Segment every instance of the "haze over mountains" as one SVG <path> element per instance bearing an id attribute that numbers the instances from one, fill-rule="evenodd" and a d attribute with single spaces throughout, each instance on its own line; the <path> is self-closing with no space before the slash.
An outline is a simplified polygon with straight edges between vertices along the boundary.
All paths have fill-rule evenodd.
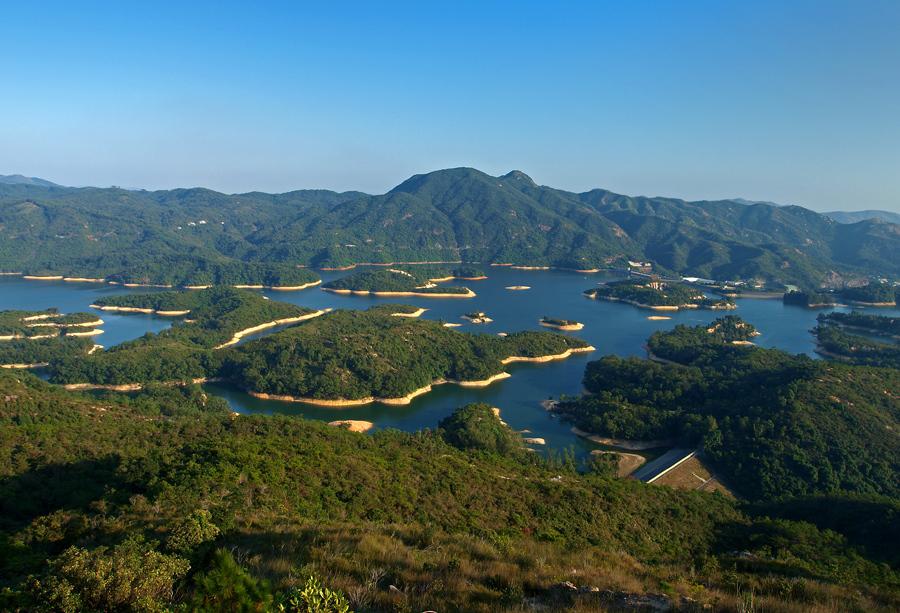
<path id="1" fill-rule="evenodd" d="M 38 179 L 4 177 L 0 184 L 0 270 L 105 276 L 144 266 L 148 258 L 198 266 L 219 262 L 274 262 L 324 268 L 371 262 L 465 261 L 583 269 L 621 264 L 628 259 L 651 260 L 660 271 L 720 279 L 755 278 L 774 283 L 821 284 L 832 271 L 851 276 L 900 276 L 900 226 L 877 219 L 842 223 L 804 208 L 731 200 L 689 202 L 674 198 L 625 196 L 601 189 L 578 193 L 541 186 L 519 170 L 497 177 L 469 168 L 454 168 L 413 176 L 383 195 L 323 190 L 301 190 L 279 194 L 256 192 L 228 195 L 201 188 L 135 192 L 118 188 L 66 188 Z"/>

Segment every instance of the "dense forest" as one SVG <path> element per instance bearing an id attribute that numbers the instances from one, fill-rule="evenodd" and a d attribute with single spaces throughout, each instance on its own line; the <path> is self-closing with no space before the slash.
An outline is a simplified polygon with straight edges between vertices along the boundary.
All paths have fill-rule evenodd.
<path id="1" fill-rule="evenodd" d="M 895 548 L 897 503 L 881 498 L 815 498 L 747 506 L 715 494 L 682 491 L 575 471 L 566 459 L 519 453 L 485 406 L 466 407 L 435 430 L 408 434 L 389 430 L 366 436 L 287 416 L 232 416 L 224 402 L 193 388 L 152 388 L 138 394 L 74 394 L 49 385 L 27 374 L 0 373 L 0 609 L 16 611 L 141 611 L 173 609 L 252 611 L 520 611 L 525 608 L 594 610 L 653 603 L 688 610 L 699 608 L 786 611 L 896 610 L 900 603 L 900 579 Z"/>
<path id="2" fill-rule="evenodd" d="M 732 200 L 692 202 L 668 198 L 629 197 L 598 189 L 577 194 L 536 184 L 520 171 L 494 177 L 473 169 L 457 168 L 413 176 L 382 196 L 308 189 L 280 194 L 251 193 L 227 195 L 200 188 L 153 191 L 18 184 L 0 184 L 0 271 L 105 278 L 130 282 L 180 285 L 235 284 L 298 285 L 315 279 L 313 274 L 296 266 L 337 267 L 361 263 L 424 262 L 509 263 L 582 269 L 626 265 L 629 258 L 653 262 L 657 270 L 722 280 L 754 279 L 773 285 L 792 283 L 804 287 L 819 287 L 833 270 L 846 276 L 900 276 L 900 246 L 895 225 L 874 219 L 845 225 L 801 207 L 747 204 Z"/>
<path id="3" fill-rule="evenodd" d="M 178 320 L 169 328 L 158 333 L 151 333 L 83 358 L 52 359 L 49 368 L 52 381 L 59 383 L 88 383 L 116 385 L 157 381 L 183 381 L 206 377 L 216 376 L 221 365 L 221 352 L 214 349 L 231 341 L 236 333 L 272 321 L 302 317 L 311 314 L 311 310 L 291 304 L 268 300 L 256 292 L 225 287 L 178 292 L 158 292 L 110 297 L 97 301 L 97 306 L 138 308 L 155 310 L 188 311 L 184 318 Z"/>
<path id="4" fill-rule="evenodd" d="M 818 324 L 814 330 L 818 346 L 817 350 L 824 355 L 856 364 L 900 368 L 900 345 L 897 340 L 900 336 L 900 318 L 888 317 L 851 312 L 853 313 L 833 313 L 819 316 Z"/>
<path id="5" fill-rule="evenodd" d="M 585 292 L 590 298 L 622 301 L 645 307 L 665 307 L 721 309 L 726 310 L 735 308 L 734 302 L 730 300 L 719 300 L 707 298 L 702 292 L 685 284 L 637 279 L 606 282 Z"/>
<path id="6" fill-rule="evenodd" d="M 456 294 L 465 295 L 470 294 L 470 289 L 459 286 L 437 285 L 429 280 L 429 271 L 418 271 L 413 266 L 404 270 L 396 269 L 390 269 L 360 272 L 326 283 L 322 287 L 328 290 L 346 290 L 364 292 L 381 292 L 427 294 Z M 440 271 L 430 271 L 430 274 L 440 274 Z M 451 275 L 450 271 L 445 271 L 447 275 Z"/>
<path id="7" fill-rule="evenodd" d="M 781 497 L 846 492 L 900 497 L 897 475 L 900 468 L 900 441 L 895 434 L 900 426 L 900 371 L 895 369 L 854 366 L 816 360 L 775 350 L 735 345 L 730 341 L 735 331 L 746 334 L 751 330 L 737 325 L 741 320 L 733 318 L 729 324 L 697 327 L 677 326 L 673 331 L 654 333 L 647 345 L 655 358 L 673 363 L 609 356 L 588 364 L 584 380 L 587 395 L 560 403 L 556 410 L 582 429 L 607 436 L 629 439 L 676 439 L 681 445 L 698 446 L 730 487 L 751 500 L 769 500 Z"/>
<path id="8" fill-rule="evenodd" d="M 68 331 L 77 332 L 85 332 L 96 328 L 103 323 L 97 316 L 90 313 L 79 313 L 61 314 L 55 308 L 44 311 L 33 311 L 11 310 L 0 311 L 0 342 L 10 340 L 52 336 L 65 336 Z"/>
<path id="9" fill-rule="evenodd" d="M 244 389 L 271 394 L 323 399 L 397 398 L 441 380 L 481 381 L 504 372 L 502 360 L 511 356 L 533 357 L 561 354 L 568 350 L 586 347 L 586 343 L 573 337 L 547 332 L 517 332 L 501 338 L 495 335 L 463 333 L 443 327 L 440 322 L 393 316 L 395 305 L 384 305 L 364 311 L 337 311 L 238 347 L 228 352 L 222 370 L 223 376 Z"/>
<path id="10" fill-rule="evenodd" d="M 858 287 L 850 287 L 842 289 L 839 293 L 840 297 L 847 301 L 865 304 L 882 304 L 893 305 L 897 304 L 897 295 L 900 289 L 888 283 L 870 283 L 866 285 Z"/>

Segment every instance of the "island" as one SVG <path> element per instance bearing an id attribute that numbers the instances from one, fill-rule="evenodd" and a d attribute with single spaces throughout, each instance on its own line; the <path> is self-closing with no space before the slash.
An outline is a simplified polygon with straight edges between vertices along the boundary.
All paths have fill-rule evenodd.
<path id="1" fill-rule="evenodd" d="M 377 402 L 402 405 L 431 390 L 433 386 L 450 383 L 468 387 L 482 387 L 510 376 L 503 366 L 518 361 L 547 361 L 594 349 L 580 339 L 548 332 L 519 332 L 503 337 L 455 332 L 434 321 L 392 317 L 395 305 L 383 305 L 363 311 L 336 311 L 308 322 L 241 345 L 226 353 L 220 372 L 221 377 L 257 397 L 330 406 L 355 406 Z"/>
<path id="2" fill-rule="evenodd" d="M 584 324 L 573 320 L 562 319 L 543 316 L 539 321 L 540 325 L 547 327 L 564 331 L 576 331 L 584 328 Z"/>
<path id="3" fill-rule="evenodd" d="M 10 310 L 0 311 L 0 368 L 9 369 L 30 369 L 47 367 L 52 360 L 57 360 L 65 357 L 74 358 L 90 355 L 98 347 L 91 338 L 104 332 L 96 327 L 103 324 L 102 320 L 89 313 L 62 314 L 56 308 L 41 311 Z"/>
<path id="4" fill-rule="evenodd" d="M 478 311 L 476 312 L 470 312 L 463 315 L 462 314 L 462 318 L 467 320 L 471 323 L 476 324 L 483 324 L 490 323 L 494 320 L 487 316 L 487 314 L 483 312 Z"/>
<path id="5" fill-rule="evenodd" d="M 457 286 L 439 286 L 434 282 L 406 270 L 394 269 L 359 272 L 337 280 L 326 283 L 322 286 L 323 290 L 339 294 L 354 295 L 367 295 L 391 297 L 402 297 L 417 296 L 433 298 L 473 298 L 476 294 L 467 287 Z"/>
<path id="6" fill-rule="evenodd" d="M 644 308 L 660 311 L 675 311 L 683 309 L 731 310 L 737 308 L 733 300 L 717 300 L 708 298 L 700 291 L 682 283 L 665 281 L 654 279 L 627 279 L 629 280 L 611 281 L 585 291 L 585 295 L 590 298 L 621 302 Z"/>
<path id="7" fill-rule="evenodd" d="M 177 312 L 181 314 L 171 327 L 158 333 L 145 335 L 82 359 L 63 359 L 51 361 L 48 369 L 54 382 L 82 388 L 93 387 L 139 386 L 151 382 L 189 382 L 218 378 L 222 350 L 236 344 L 249 335 L 282 326 L 293 325 L 321 315 L 325 312 L 267 299 L 257 292 L 220 286 L 202 290 L 170 291 L 114 296 L 95 301 L 97 307 L 123 309 L 127 313 Z"/>
<path id="8" fill-rule="evenodd" d="M 818 316 L 818 324 L 813 331 L 817 342 L 816 352 L 823 356 L 855 364 L 896 368 L 900 367 L 900 318 L 866 314 L 857 312 L 849 313 L 830 313 Z"/>

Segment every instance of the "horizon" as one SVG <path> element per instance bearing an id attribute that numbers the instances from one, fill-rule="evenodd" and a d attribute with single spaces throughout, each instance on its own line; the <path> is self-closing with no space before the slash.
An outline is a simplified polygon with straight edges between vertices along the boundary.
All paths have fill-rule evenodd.
<path id="1" fill-rule="evenodd" d="M 65 3 L 7 8 L 8 22 L 17 24 L 0 43 L 0 60 L 9 94 L 0 101 L 0 168 L 66 185 L 112 185 L 153 190 L 195 185 L 226 193 L 276 193 L 307 188 L 385 193 L 401 178 L 445 167 L 475 167 L 495 176 L 510 168 L 526 168 L 540 183 L 579 193 L 597 187 L 622 194 L 660 196 L 690 201 L 736 199 L 795 204 L 815 211 L 900 210 L 900 121 L 899 39 L 900 3 L 877 1 L 860 5 L 832 0 L 824 2 L 671 5 L 578 3 L 554 10 L 537 3 L 368 5 L 364 3 L 306 7 L 284 3 L 248 8 L 237 3 L 157 4 L 149 8 L 100 3 L 78 8 Z"/>

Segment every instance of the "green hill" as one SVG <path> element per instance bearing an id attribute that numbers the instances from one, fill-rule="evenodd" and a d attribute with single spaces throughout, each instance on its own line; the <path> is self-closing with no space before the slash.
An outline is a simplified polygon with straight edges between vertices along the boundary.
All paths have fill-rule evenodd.
<path id="1" fill-rule="evenodd" d="M 530 454 L 503 455 L 483 446 L 467 452 L 444 441 L 461 428 L 410 434 L 387 430 L 367 436 L 287 416 L 232 416 L 224 402 L 193 388 L 156 388 L 131 396 L 116 394 L 80 395 L 55 388 L 31 376 L 0 373 L 0 610 L 280 610 L 278 603 L 298 602 L 311 575 L 344 596 L 355 611 L 418 611 L 619 610 L 627 603 L 655 603 L 682 609 L 740 610 L 750 593 L 756 608 L 768 610 L 895 610 L 900 603 L 895 555 L 883 542 L 895 529 L 896 505 L 880 499 L 828 500 L 747 509 L 719 495 L 681 491 L 574 471 L 566 462 Z M 471 409 L 453 422 L 464 423 L 479 411 Z"/>
<path id="2" fill-rule="evenodd" d="M 663 364 L 648 360 L 607 356 L 587 366 L 584 383 L 589 395 L 559 404 L 558 411 L 582 429 L 606 436 L 627 439 L 675 439 L 684 445 L 699 445 L 715 468 L 737 492 L 751 499 L 768 500 L 789 496 L 851 492 L 899 497 L 900 443 L 896 433 L 900 427 L 900 409 L 896 390 L 900 389 L 900 370 L 846 365 L 778 351 L 732 344 L 749 338 L 753 331 L 733 316 L 710 327 L 677 326 L 673 331 L 655 333 L 647 343 L 654 356 L 676 364 Z"/>

